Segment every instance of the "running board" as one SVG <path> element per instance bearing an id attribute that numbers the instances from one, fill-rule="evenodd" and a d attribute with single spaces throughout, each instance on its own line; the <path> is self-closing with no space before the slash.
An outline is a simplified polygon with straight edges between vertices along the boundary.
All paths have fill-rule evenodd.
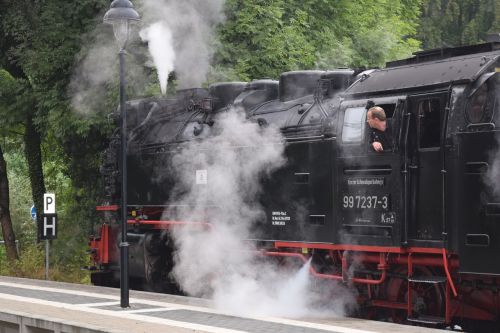
<path id="1" fill-rule="evenodd" d="M 424 315 L 421 315 L 421 316 L 413 318 L 408 316 L 407 320 L 410 322 L 433 325 L 441 325 L 446 323 L 446 321 L 444 317 L 440 317 Z"/>
<path id="2" fill-rule="evenodd" d="M 446 277 L 438 276 L 413 276 L 408 278 L 409 283 L 410 282 L 416 283 L 435 284 L 444 283 L 448 282 Z"/>

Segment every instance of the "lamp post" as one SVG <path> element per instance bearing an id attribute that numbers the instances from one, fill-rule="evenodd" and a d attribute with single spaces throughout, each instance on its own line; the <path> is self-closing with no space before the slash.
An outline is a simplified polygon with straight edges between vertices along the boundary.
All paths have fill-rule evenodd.
<path id="1" fill-rule="evenodd" d="M 121 203 L 121 229 L 120 256 L 120 304 L 122 308 L 129 307 L 129 290 L 128 257 L 127 226 L 127 165 L 126 161 L 127 147 L 127 129 L 125 97 L 125 61 L 124 57 L 126 53 L 125 49 L 128 41 L 130 26 L 131 24 L 140 20 L 140 16 L 135 10 L 132 3 L 128 0 L 114 0 L 111 4 L 110 8 L 106 13 L 103 20 L 105 24 L 111 24 L 113 27 L 114 34 L 119 46 L 120 78 L 120 86 L 119 90 L 120 98 L 121 130 L 121 172 L 122 180 Z"/>

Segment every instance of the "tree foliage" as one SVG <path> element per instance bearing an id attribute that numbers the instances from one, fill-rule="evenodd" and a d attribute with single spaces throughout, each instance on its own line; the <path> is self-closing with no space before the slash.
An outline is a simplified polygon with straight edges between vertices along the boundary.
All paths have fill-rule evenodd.
<path id="1" fill-rule="evenodd" d="M 422 12 L 421 21 L 418 33 L 418 37 L 422 40 L 424 49 L 452 46 L 457 46 L 470 44 L 484 42 L 489 33 L 500 33 L 500 0 L 424 0 L 422 4 Z"/>
<path id="2" fill-rule="evenodd" d="M 93 29 L 99 23 L 98 18 L 103 10 L 109 6 L 108 0 L 83 0 L 76 3 L 58 0 L 40 1 L 16 0 L 3 0 L 0 5 L 0 44 L 2 51 L 0 55 L 0 64 L 3 76 L 11 79 L 10 85 L 6 89 L 2 88 L 0 115 L 5 116 L 8 121 L 0 125 L 1 130 L 8 133 L 16 126 L 21 128 L 20 132 L 24 137 L 24 150 L 30 175 L 32 196 L 38 211 L 42 211 L 41 201 L 45 190 L 44 173 L 51 185 L 51 176 L 46 167 L 53 161 L 57 161 L 55 168 L 71 181 L 71 194 L 61 193 L 58 185 L 48 189 L 65 200 L 57 201 L 64 207 L 65 202 L 73 207 L 73 215 L 61 213 L 62 225 L 67 218 L 73 224 L 68 228 L 61 229 L 60 237 L 67 239 L 78 239 L 78 245 L 59 251 L 67 256 L 84 249 L 84 232 L 73 232 L 77 230 L 86 230 L 95 205 L 95 193 L 99 187 L 98 168 L 99 151 L 106 145 L 107 126 L 106 115 L 100 114 L 89 117 L 83 117 L 74 113 L 70 106 L 68 92 L 68 86 L 82 38 L 89 29 Z M 42 172 L 42 160 L 46 169 Z M 67 246 L 61 242 L 61 247 Z"/>
<path id="3" fill-rule="evenodd" d="M 219 29 L 220 45 L 216 60 L 217 64 L 229 66 L 244 79 L 266 77 L 277 77 L 283 71 L 300 69 L 331 68 L 342 66 L 381 66 L 388 60 L 409 55 L 419 48 L 419 43 L 414 37 L 419 19 L 419 1 L 411 0 L 360 1 L 296 0 L 227 0 L 227 22 Z"/>

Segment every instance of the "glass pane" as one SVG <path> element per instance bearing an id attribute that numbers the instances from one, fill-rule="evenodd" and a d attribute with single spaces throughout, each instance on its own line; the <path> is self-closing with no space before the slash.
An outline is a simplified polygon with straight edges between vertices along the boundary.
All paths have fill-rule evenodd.
<path id="1" fill-rule="evenodd" d="M 467 111 L 468 118 L 471 123 L 478 123 L 483 121 L 484 116 L 485 112 L 485 108 L 488 96 L 488 92 L 487 85 L 483 84 L 475 93 L 472 98 L 469 109 Z"/>
<path id="2" fill-rule="evenodd" d="M 345 112 L 344 121 L 342 135 L 342 143 L 357 143 L 362 141 L 364 130 L 365 128 L 366 108 L 364 107 L 347 108 Z"/>
<path id="3" fill-rule="evenodd" d="M 120 48 L 124 48 L 127 42 L 129 33 L 129 24 L 127 20 L 123 19 L 124 20 L 118 20 L 114 22 L 113 23 L 113 28 L 114 34 Z"/>

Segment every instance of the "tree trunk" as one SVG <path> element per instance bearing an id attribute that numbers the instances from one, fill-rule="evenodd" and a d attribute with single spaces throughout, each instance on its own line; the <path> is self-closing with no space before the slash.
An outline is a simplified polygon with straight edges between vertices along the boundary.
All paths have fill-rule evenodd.
<path id="1" fill-rule="evenodd" d="M 43 222 L 42 218 L 43 210 L 43 196 L 46 191 L 42 166 L 41 145 L 41 136 L 33 122 L 33 114 L 29 112 L 26 121 L 24 140 L 25 144 L 25 155 L 28 165 L 29 175 L 32 193 L 32 197 L 37 213 L 37 225 L 41 226 Z M 39 241 L 39 234 L 36 239 Z"/>
<path id="2" fill-rule="evenodd" d="M 5 241 L 5 245 L 7 257 L 10 261 L 18 259 L 18 254 L 16 249 L 15 236 L 12 226 L 12 224 L 9 207 L 10 203 L 9 192 L 9 186 L 7 174 L 7 167 L 6 162 L 4 158 L 2 149 L 0 146 L 0 222 L 2 229 L 3 240 Z"/>

